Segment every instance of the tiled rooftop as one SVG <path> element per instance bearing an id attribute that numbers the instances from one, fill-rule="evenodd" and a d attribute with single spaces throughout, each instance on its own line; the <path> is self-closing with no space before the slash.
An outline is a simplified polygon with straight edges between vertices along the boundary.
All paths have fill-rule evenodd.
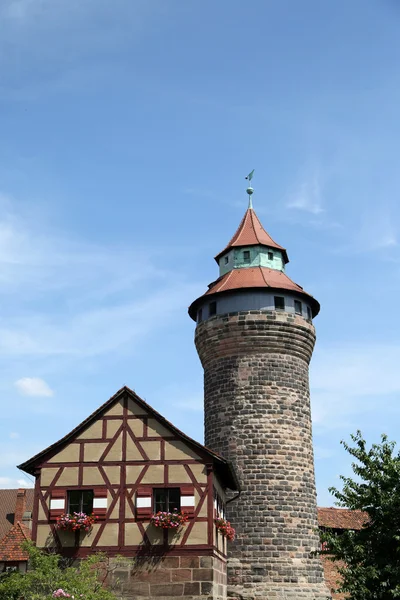
<path id="1" fill-rule="evenodd" d="M 18 489 L 0 489 L 0 541 L 10 529 L 14 523 L 14 515 L 16 504 Z M 26 489 L 26 511 L 32 511 L 33 509 L 34 489 Z"/>

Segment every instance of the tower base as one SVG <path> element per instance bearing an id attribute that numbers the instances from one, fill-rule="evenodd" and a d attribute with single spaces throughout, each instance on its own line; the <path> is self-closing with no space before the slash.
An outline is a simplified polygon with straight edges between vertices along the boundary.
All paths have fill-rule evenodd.
<path id="1" fill-rule="evenodd" d="M 252 584 L 251 588 L 236 588 L 236 586 L 228 586 L 228 600 L 318 600 L 331 600 L 332 597 L 327 588 L 324 584 L 313 585 L 309 584 L 300 585 L 296 584 L 288 585 L 277 584 L 276 586 L 259 583 L 261 584 Z"/>

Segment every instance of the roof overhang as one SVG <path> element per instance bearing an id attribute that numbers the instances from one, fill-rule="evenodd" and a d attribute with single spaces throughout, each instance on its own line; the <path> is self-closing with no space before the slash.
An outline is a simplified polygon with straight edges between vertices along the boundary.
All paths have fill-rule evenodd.
<path id="1" fill-rule="evenodd" d="M 298 291 L 285 288 L 273 287 L 250 287 L 246 288 L 235 288 L 224 291 L 214 292 L 208 292 L 192 302 L 188 309 L 188 313 L 192 320 L 197 321 L 197 312 L 200 306 L 205 302 L 223 296 L 228 296 L 233 295 L 238 292 L 244 293 L 249 292 L 260 291 L 273 293 L 276 292 L 288 295 L 292 295 L 301 298 L 309 304 L 311 308 L 313 318 L 318 315 L 320 308 L 320 303 L 312 296 L 305 292 Z"/>

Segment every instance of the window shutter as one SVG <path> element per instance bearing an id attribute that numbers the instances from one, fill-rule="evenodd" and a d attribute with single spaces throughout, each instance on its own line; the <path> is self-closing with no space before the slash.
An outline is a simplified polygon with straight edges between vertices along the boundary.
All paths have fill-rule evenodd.
<path id="1" fill-rule="evenodd" d="M 181 496 L 181 511 L 187 513 L 189 517 L 193 517 L 195 509 L 195 493 L 193 485 L 187 485 L 185 486 L 181 486 L 180 490 Z"/>
<path id="2" fill-rule="evenodd" d="M 55 489 L 51 491 L 50 499 L 50 503 L 49 518 L 53 521 L 66 512 L 67 509 L 66 504 L 66 490 Z"/>
<path id="3" fill-rule="evenodd" d="M 106 515 L 107 511 L 107 488 L 94 488 L 93 509 L 93 514 L 100 519 L 104 519 Z"/>
<path id="4" fill-rule="evenodd" d="M 143 486 L 138 488 L 136 495 L 136 515 L 137 519 L 144 520 L 149 520 L 152 515 L 152 488 Z"/>

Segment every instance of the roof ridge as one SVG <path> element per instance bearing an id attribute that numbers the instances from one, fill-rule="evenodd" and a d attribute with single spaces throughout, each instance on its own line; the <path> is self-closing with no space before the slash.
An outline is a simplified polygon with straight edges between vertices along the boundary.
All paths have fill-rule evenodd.
<path id="1" fill-rule="evenodd" d="M 8 530 L 0 541 L 0 546 L 2 546 L 4 542 L 8 537 L 12 536 L 13 532 L 17 529 L 21 529 L 20 530 L 24 537 L 28 540 L 30 539 L 30 535 L 26 535 L 31 532 L 30 531 L 28 527 L 24 525 L 19 521 L 17 521 L 17 522 L 13 524 L 9 530 Z"/>
<path id="2" fill-rule="evenodd" d="M 256 238 L 259 243 L 261 243 L 257 232 L 256 229 L 254 221 L 254 216 L 258 221 L 258 218 L 253 208 L 251 211 L 251 217 L 250 215 L 252 225 L 255 235 Z M 259 221 L 260 225 L 262 224 Z"/>
<path id="3" fill-rule="evenodd" d="M 263 270 L 260 266 L 258 267 L 261 271 L 262 277 L 267 287 L 271 287 L 266 280 L 264 271 Z"/>
<path id="4" fill-rule="evenodd" d="M 63 444 L 67 444 L 70 439 L 79 434 L 85 427 L 90 425 L 99 415 L 126 393 L 130 395 L 134 400 L 157 419 L 164 425 L 171 429 L 178 437 L 182 438 L 185 442 L 199 451 L 204 453 L 221 464 L 225 465 L 229 471 L 231 478 L 230 483 L 238 487 L 230 489 L 241 489 L 236 474 L 230 462 L 222 456 L 198 442 L 180 430 L 132 390 L 128 386 L 124 385 L 113 396 L 94 411 L 84 420 L 62 438 L 34 456 L 18 466 L 18 468 L 26 472 L 31 473 L 34 466 L 40 458 L 53 451 L 56 453 L 59 447 L 63 447 Z"/>
<path id="5" fill-rule="evenodd" d="M 223 290 L 223 289 L 228 283 L 231 278 L 232 274 L 234 270 L 230 270 L 232 271 L 229 271 L 225 280 L 220 288 L 219 292 L 220 291 Z"/>

